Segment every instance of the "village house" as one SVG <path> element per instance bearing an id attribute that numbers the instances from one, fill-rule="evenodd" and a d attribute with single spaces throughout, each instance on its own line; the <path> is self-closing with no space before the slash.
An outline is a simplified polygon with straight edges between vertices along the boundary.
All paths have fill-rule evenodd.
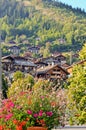
<path id="1" fill-rule="evenodd" d="M 62 38 L 61 38 L 57 40 L 60 42 L 58 43 L 62 44 L 66 43 L 66 40 Z"/>
<path id="2" fill-rule="evenodd" d="M 39 36 L 38 38 L 37 36 L 36 41 L 40 41 L 41 40 Z"/>
<path id="3" fill-rule="evenodd" d="M 20 47 L 15 45 L 10 47 L 9 46 L 9 51 L 14 55 L 19 55 L 20 53 Z"/>
<path id="4" fill-rule="evenodd" d="M 12 40 L 13 41 L 9 41 L 8 44 L 16 44 L 16 42 Z"/>
<path id="5" fill-rule="evenodd" d="M 39 59 L 45 63 L 47 63 L 49 65 L 56 65 L 57 64 L 61 66 L 61 65 L 66 63 L 66 57 L 59 53 L 60 54 L 49 56 L 51 57 Z"/>
<path id="6" fill-rule="evenodd" d="M 8 71 L 8 73 L 18 71 L 19 70 L 25 73 L 31 73 L 36 67 L 36 65 L 32 62 L 28 60 L 24 57 L 18 56 L 9 55 L 7 56 L 2 57 L 2 63 L 3 71 L 7 73 Z"/>
<path id="7" fill-rule="evenodd" d="M 65 63 L 61 65 L 62 68 L 66 70 L 69 66 L 70 67 L 71 66 L 67 63 Z"/>
<path id="8" fill-rule="evenodd" d="M 68 77 L 69 73 L 64 69 L 61 67 L 57 65 L 49 65 L 51 66 L 42 67 L 38 69 L 37 69 L 36 73 L 36 77 L 39 78 L 41 78 L 53 81 L 54 80 L 60 80 L 58 81 L 64 80 L 65 81 Z"/>
<path id="9" fill-rule="evenodd" d="M 29 47 L 28 50 L 28 51 L 32 53 L 37 54 L 39 53 L 40 47 L 36 46 L 31 46 L 33 47 Z"/>
<path id="10" fill-rule="evenodd" d="M 48 66 L 48 64 L 42 61 L 38 60 L 34 62 L 37 66 L 37 69 L 42 67 L 43 68 L 47 66 Z"/>

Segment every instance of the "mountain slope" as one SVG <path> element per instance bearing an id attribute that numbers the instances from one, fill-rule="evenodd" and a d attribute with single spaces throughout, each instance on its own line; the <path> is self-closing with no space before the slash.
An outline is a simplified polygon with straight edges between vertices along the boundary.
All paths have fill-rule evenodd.
<path id="1" fill-rule="evenodd" d="M 80 49 L 83 44 L 85 43 L 86 39 L 86 13 L 80 9 L 72 9 L 72 7 L 61 3 L 50 0 L 24 0 L 20 1 L 12 0 L 1 0 L 0 5 L 0 22 L 2 22 L 1 31 L 2 29 L 2 39 L 6 41 L 14 40 L 18 42 L 23 42 L 21 41 L 27 39 L 30 44 L 45 46 L 46 42 L 50 42 L 51 44 L 51 51 L 59 50 L 60 51 L 67 51 L 70 49 L 76 50 Z"/>

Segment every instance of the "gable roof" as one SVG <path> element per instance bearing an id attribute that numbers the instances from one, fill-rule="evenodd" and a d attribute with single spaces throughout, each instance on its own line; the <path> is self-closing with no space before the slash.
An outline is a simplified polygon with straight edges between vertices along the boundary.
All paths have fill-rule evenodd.
<path id="1" fill-rule="evenodd" d="M 2 62 L 11 62 L 8 60 L 14 61 L 15 65 L 19 65 L 26 66 L 36 67 L 36 64 L 35 64 L 29 60 L 24 57 L 18 56 L 9 55 L 7 56 L 2 57 Z M 22 62 L 21 63 L 17 60 L 21 60 Z"/>
<path id="2" fill-rule="evenodd" d="M 50 65 L 52 66 L 47 66 L 43 68 L 39 68 L 37 71 L 37 74 L 44 74 L 53 69 L 56 67 L 57 67 L 63 71 L 64 73 L 69 74 L 68 72 L 58 65 L 52 65 L 54 66 Z"/>
<path id="3" fill-rule="evenodd" d="M 82 60 L 78 62 L 73 63 L 73 64 L 68 67 L 67 68 L 67 69 L 72 68 L 73 68 L 74 65 L 78 65 L 83 64 L 86 62 L 86 59 L 85 59 L 83 60 Z"/>
<path id="4" fill-rule="evenodd" d="M 11 55 L 7 55 L 7 56 L 2 57 L 2 60 L 9 59 L 10 60 L 14 60 L 14 59 Z"/>
<path id="5" fill-rule="evenodd" d="M 71 74 L 72 72 L 72 70 L 75 65 L 84 65 L 85 62 L 86 64 L 86 59 L 75 63 L 65 69 Z"/>
<path id="6" fill-rule="evenodd" d="M 10 49 L 20 49 L 20 47 L 15 45 L 10 47 L 8 48 Z"/>

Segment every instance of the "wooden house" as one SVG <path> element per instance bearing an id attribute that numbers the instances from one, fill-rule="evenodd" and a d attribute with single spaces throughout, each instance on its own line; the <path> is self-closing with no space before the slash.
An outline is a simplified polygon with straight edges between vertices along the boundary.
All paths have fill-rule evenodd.
<path id="1" fill-rule="evenodd" d="M 18 70 L 22 71 L 23 72 L 29 72 L 33 70 L 36 66 L 34 63 L 28 60 L 24 57 L 9 55 L 8 56 L 2 57 L 2 61 L 3 71 L 9 71 L 7 72 L 13 71 L 14 72 Z"/>
<path id="2" fill-rule="evenodd" d="M 43 68 L 44 67 L 37 69 L 36 74 L 37 79 L 38 78 L 42 78 L 52 80 L 58 79 L 57 80 L 59 79 L 60 80 L 66 80 L 68 76 L 69 73 L 61 67 L 57 65 L 49 65 L 51 66 L 47 66 Z"/>
<path id="3" fill-rule="evenodd" d="M 48 64 L 42 61 L 38 60 L 34 62 L 37 66 L 37 69 L 42 67 L 43 68 L 47 66 L 48 66 Z"/>
<path id="4" fill-rule="evenodd" d="M 65 63 L 61 65 L 62 68 L 66 70 L 69 66 L 70 67 L 71 66 L 67 63 Z"/>

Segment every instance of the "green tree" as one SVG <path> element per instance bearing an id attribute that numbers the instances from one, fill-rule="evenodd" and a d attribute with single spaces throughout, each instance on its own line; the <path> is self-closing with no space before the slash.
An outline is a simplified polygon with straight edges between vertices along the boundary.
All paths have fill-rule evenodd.
<path id="1" fill-rule="evenodd" d="M 43 55 L 44 49 L 44 47 L 42 46 L 39 51 L 40 54 Z"/>
<path id="2" fill-rule="evenodd" d="M 46 48 L 44 49 L 43 56 L 45 58 L 50 56 L 51 55 L 50 50 L 50 43 L 48 41 L 46 44 Z"/>
<path id="3" fill-rule="evenodd" d="M 27 88 L 28 89 L 32 89 L 32 88 L 34 84 L 35 83 L 34 78 L 32 75 L 28 74 L 25 78 L 24 80 L 24 84 Z"/>
<path id="4" fill-rule="evenodd" d="M 44 50 L 43 57 L 46 58 L 50 56 L 50 50 L 46 48 Z"/>
<path id="5" fill-rule="evenodd" d="M 79 54 L 81 60 L 82 60 L 86 59 L 86 42 L 83 47 L 82 48 L 82 49 Z"/>
<path id="6" fill-rule="evenodd" d="M 24 75 L 21 71 L 16 71 L 13 76 L 13 80 L 15 81 L 19 79 L 21 79 L 25 76 Z"/>
<path id="7" fill-rule="evenodd" d="M 8 85 L 7 79 L 5 77 L 3 73 L 2 75 L 2 94 L 3 98 L 7 98 Z"/>
<path id="8" fill-rule="evenodd" d="M 71 77 L 70 79 L 69 77 L 69 84 L 68 89 L 69 87 L 68 92 L 68 100 L 69 104 L 68 105 L 70 117 L 70 122 L 76 124 L 76 123 L 79 124 L 85 124 L 86 122 L 86 69 L 84 65 L 84 67 L 80 65 L 76 66 L 73 68 L 73 73 Z"/>

